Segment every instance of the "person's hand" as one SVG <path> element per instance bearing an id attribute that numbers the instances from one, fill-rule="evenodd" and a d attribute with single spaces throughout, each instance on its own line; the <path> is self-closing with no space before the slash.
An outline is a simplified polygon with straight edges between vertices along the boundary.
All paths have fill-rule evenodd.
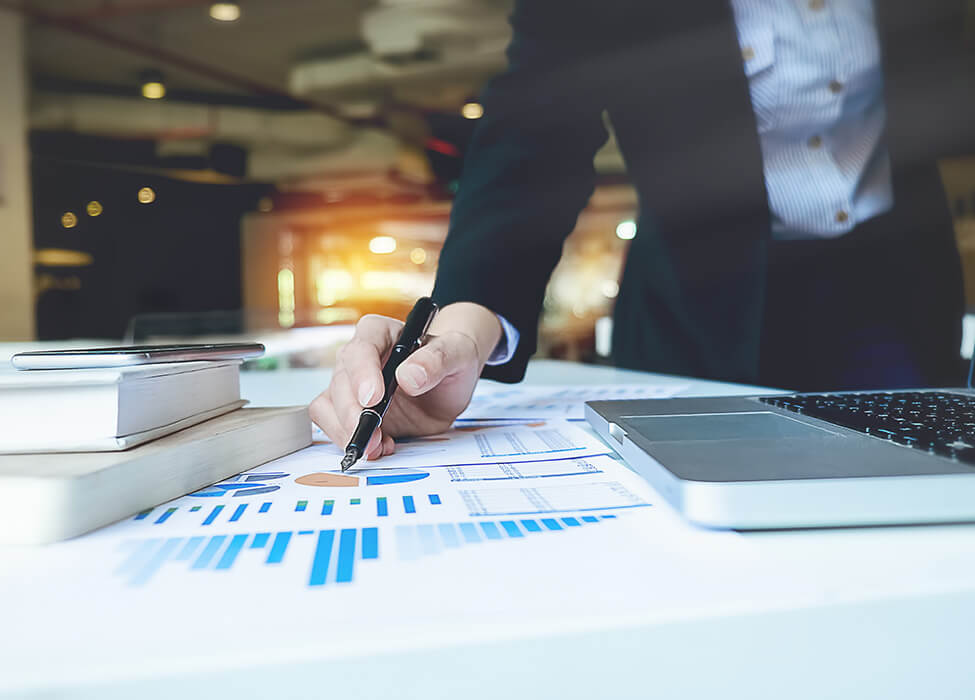
<path id="1" fill-rule="evenodd" d="M 441 309 L 432 322 L 426 343 L 398 367 L 396 377 L 399 387 L 383 419 L 363 453 L 368 460 L 394 453 L 394 437 L 437 434 L 446 430 L 467 406 L 483 366 L 501 337 L 501 327 L 496 315 L 485 307 L 471 303 L 454 303 Z M 356 426 L 361 410 L 378 402 L 383 394 L 382 366 L 403 325 L 400 321 L 376 315 L 367 315 L 357 323 L 353 339 L 339 351 L 336 367 L 329 387 L 312 402 L 309 408 L 311 417 L 335 444 L 344 449 Z"/>

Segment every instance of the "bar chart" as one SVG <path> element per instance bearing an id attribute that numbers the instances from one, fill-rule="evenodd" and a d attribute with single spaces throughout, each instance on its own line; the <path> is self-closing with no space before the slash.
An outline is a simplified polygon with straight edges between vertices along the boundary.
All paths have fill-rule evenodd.
<path id="1" fill-rule="evenodd" d="M 306 580 L 307 586 L 320 587 L 329 584 L 347 584 L 355 580 L 355 562 L 377 560 L 379 556 L 379 540 L 377 527 L 286 531 L 161 538 L 149 538 L 136 542 L 115 572 L 127 585 L 135 587 L 145 586 L 167 565 L 181 566 L 186 573 L 231 571 L 242 557 L 255 557 L 262 565 L 271 567 L 282 564 L 295 543 L 308 537 L 314 542 Z"/>
<path id="2" fill-rule="evenodd" d="M 540 462 L 530 462 L 453 466 L 446 469 L 451 482 L 499 481 L 521 479 L 558 477 L 602 473 L 601 469 L 588 460 L 573 457 Z"/>
<path id="3" fill-rule="evenodd" d="M 113 573 L 128 587 L 146 587 L 165 569 L 179 571 L 182 575 L 197 576 L 205 572 L 218 575 L 241 567 L 241 561 L 248 560 L 250 567 L 304 569 L 303 585 L 313 589 L 354 583 L 358 562 L 374 562 L 380 559 L 381 528 L 364 527 L 253 532 L 248 533 L 154 537 L 126 542 L 122 552 L 123 560 Z M 570 516 L 469 521 L 395 526 L 393 530 L 398 560 L 411 561 L 468 546 L 492 542 L 513 541 L 570 530 L 618 518 L 614 513 Z"/>
<path id="4" fill-rule="evenodd" d="M 594 483 L 552 486 L 540 486 L 532 488 L 511 488 L 466 489 L 459 492 L 471 516 L 527 515 L 554 512 L 577 511 L 594 511 L 641 507 L 651 505 L 618 482 L 599 482 Z"/>
<path id="5" fill-rule="evenodd" d="M 299 499 L 287 502 L 266 501 L 259 503 L 214 504 L 203 508 L 199 506 L 166 506 L 144 510 L 133 517 L 133 521 L 156 525 L 162 525 L 188 518 L 200 518 L 191 524 L 202 526 L 215 526 L 225 522 L 235 523 L 249 517 L 257 524 L 262 515 L 271 512 L 273 505 L 297 513 L 325 517 L 356 509 L 361 511 L 364 504 L 374 503 L 374 509 L 366 508 L 377 517 L 387 517 L 392 513 L 407 515 L 416 515 L 419 508 L 429 508 L 443 505 L 444 497 L 438 493 L 416 493 L 391 496 L 309 499 Z M 195 512 L 202 514 L 194 517 Z"/>
<path id="6" fill-rule="evenodd" d="M 410 525 L 398 525 L 395 530 L 398 558 L 407 561 L 439 554 L 444 551 L 481 543 L 509 539 L 518 539 L 576 528 L 617 518 L 615 514 L 601 514 L 570 517 L 527 519 Z"/>

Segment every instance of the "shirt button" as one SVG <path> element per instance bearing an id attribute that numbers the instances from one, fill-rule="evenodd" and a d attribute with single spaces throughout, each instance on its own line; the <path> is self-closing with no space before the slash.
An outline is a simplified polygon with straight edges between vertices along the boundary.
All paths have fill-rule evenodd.
<path id="1" fill-rule="evenodd" d="M 842 91 L 844 86 L 843 83 L 837 80 L 832 80 L 829 84 L 829 89 L 833 94 L 837 94 Z"/>
<path id="2" fill-rule="evenodd" d="M 747 46 L 742 48 L 742 57 L 744 61 L 750 61 L 755 57 L 755 53 L 753 47 Z"/>
<path id="3" fill-rule="evenodd" d="M 838 223 L 844 223 L 848 221 L 849 217 L 848 212 L 841 210 L 836 213 L 835 218 Z"/>
<path id="4" fill-rule="evenodd" d="M 825 0 L 809 0 L 808 5 L 811 10 L 818 11 L 823 9 L 825 5 Z"/>
<path id="5" fill-rule="evenodd" d="M 818 149 L 822 144 L 822 138 L 818 135 L 813 135 L 808 141 L 808 146 L 812 149 Z"/>

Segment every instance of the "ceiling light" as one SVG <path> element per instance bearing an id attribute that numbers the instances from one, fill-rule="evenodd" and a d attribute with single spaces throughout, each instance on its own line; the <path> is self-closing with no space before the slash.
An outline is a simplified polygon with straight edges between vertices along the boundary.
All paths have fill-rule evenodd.
<path id="1" fill-rule="evenodd" d="M 156 197 L 156 194 L 152 188 L 148 187 L 143 187 L 138 191 L 137 196 L 138 201 L 143 204 L 149 204 L 155 201 Z"/>
<path id="2" fill-rule="evenodd" d="M 372 253 L 377 254 L 388 254 L 394 252 L 397 246 L 397 242 L 396 239 L 390 236 L 378 236 L 371 239 L 369 243 L 369 248 Z"/>
<path id="3" fill-rule="evenodd" d="M 61 223 L 63 227 L 67 229 L 73 228 L 78 224 L 78 219 L 76 215 L 72 212 L 68 211 L 63 214 L 61 218 Z"/>
<path id="4" fill-rule="evenodd" d="M 160 99 L 164 97 L 166 93 L 166 89 L 161 71 L 150 69 L 141 72 L 139 76 L 142 85 L 141 90 L 143 96 L 147 99 Z"/>
<path id="5" fill-rule="evenodd" d="M 87 214 L 91 217 L 96 217 L 100 215 L 103 211 L 103 207 L 101 203 L 97 200 L 89 201 L 86 206 L 86 210 Z"/>
<path id="6" fill-rule="evenodd" d="M 241 11 L 240 7 L 237 3 L 229 2 L 220 2 L 211 4 L 209 14 L 212 19 L 222 22 L 232 22 L 238 20 L 241 15 Z"/>
<path id="7" fill-rule="evenodd" d="M 410 259 L 414 264 L 421 265 L 426 261 L 427 255 L 426 251 L 422 247 L 418 247 L 413 249 L 410 253 Z"/>
<path id="8" fill-rule="evenodd" d="M 464 104 L 461 110 L 462 116 L 472 120 L 482 118 L 484 111 L 483 107 L 480 103 L 474 102 L 469 102 Z"/>
<path id="9" fill-rule="evenodd" d="M 622 240 L 631 240 L 635 237 L 637 229 L 636 223 L 631 220 L 627 220 L 620 223 L 616 228 L 616 236 Z"/>

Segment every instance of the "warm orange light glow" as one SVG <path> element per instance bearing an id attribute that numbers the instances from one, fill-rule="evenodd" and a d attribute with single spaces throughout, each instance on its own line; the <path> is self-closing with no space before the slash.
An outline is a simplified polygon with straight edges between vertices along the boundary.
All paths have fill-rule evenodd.
<path id="1" fill-rule="evenodd" d="M 72 212 L 68 211 L 63 214 L 61 218 L 61 223 L 64 228 L 69 229 L 73 228 L 78 224 L 78 219 L 76 215 Z"/>
<path id="2" fill-rule="evenodd" d="M 287 328 L 293 326 L 295 322 L 295 297 L 294 274 L 292 269 L 284 268 L 279 271 L 277 278 L 279 316 L 278 314 L 279 326 Z"/>
<path id="3" fill-rule="evenodd" d="M 89 202 L 86 206 L 86 210 L 87 214 L 91 217 L 96 217 L 100 215 L 103 211 L 103 207 L 101 203 L 95 200 Z"/>
<path id="4" fill-rule="evenodd" d="M 138 191 L 137 196 L 139 202 L 143 204 L 149 204 L 155 201 L 156 197 L 155 191 L 149 187 L 143 187 Z"/>
<path id="5" fill-rule="evenodd" d="M 413 249 L 410 253 L 410 259 L 414 264 L 421 265 L 426 261 L 427 255 L 426 251 L 422 248 L 418 247 Z"/>

